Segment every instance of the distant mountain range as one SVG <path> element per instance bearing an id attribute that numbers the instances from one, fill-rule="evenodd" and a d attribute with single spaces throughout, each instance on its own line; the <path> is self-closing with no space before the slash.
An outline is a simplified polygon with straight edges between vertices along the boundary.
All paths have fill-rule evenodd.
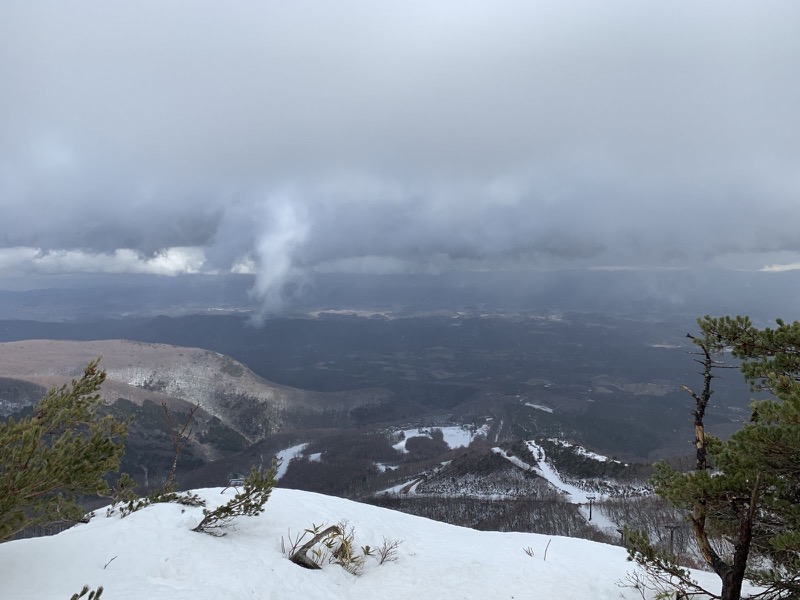
<path id="1" fill-rule="evenodd" d="M 323 392 L 304 390 L 267 381 L 229 357 L 208 350 L 122 340 L 82 341 L 45 340 L 25 340 L 0 344 L 0 410 L 3 416 L 24 412 L 50 387 L 57 386 L 81 375 L 82 368 L 91 360 L 102 356 L 101 366 L 108 374 L 101 393 L 110 411 L 122 417 L 134 416 L 124 465 L 136 473 L 162 474 L 169 465 L 170 452 L 162 405 L 166 405 L 179 422 L 195 404 L 201 408 L 194 416 L 192 443 L 182 456 L 181 468 L 185 471 L 242 450 L 278 432 L 306 427 L 323 419 L 327 424 L 353 425 L 348 413 L 359 407 L 392 401 L 392 394 L 382 389 L 358 389 L 345 392 Z"/>
<path id="2" fill-rule="evenodd" d="M 582 312 L 667 318 L 711 314 L 747 314 L 757 320 L 768 321 L 780 316 L 789 321 L 800 318 L 794 299 L 800 291 L 800 271 L 772 272 L 722 270 L 590 269 L 514 270 L 510 271 L 461 271 L 432 274 L 312 274 L 302 287 L 288 293 L 282 306 L 270 306 L 268 315 L 295 316 L 321 309 L 387 310 L 406 317 L 432 311 L 453 311 L 462 309 Z M 6 278 L 0 284 L 0 319 L 28 319 L 45 321 L 90 320 L 109 317 L 124 318 L 137 316 L 238 313 L 257 314 L 263 307 L 257 294 L 252 293 L 256 279 L 250 275 L 184 275 L 172 277 L 145 275 L 92 274 L 55 277 Z"/>

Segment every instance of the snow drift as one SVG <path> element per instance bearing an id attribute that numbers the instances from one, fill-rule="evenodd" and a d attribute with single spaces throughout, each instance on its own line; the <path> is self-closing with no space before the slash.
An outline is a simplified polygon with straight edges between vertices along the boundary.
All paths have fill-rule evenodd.
<path id="1" fill-rule="evenodd" d="M 479 532 L 338 498 L 277 488 L 259 517 L 241 517 L 224 538 L 191 532 L 202 516 L 202 509 L 162 503 L 141 510 L 125 518 L 109 516 L 102 509 L 88 522 L 54 536 L 14 541 L 0 545 L 0 597 L 7 599 L 67 600 L 85 584 L 104 587 L 103 600 L 217 600 L 221 598 L 280 600 L 298 598 L 306 600 L 436 598 L 463 599 L 639 599 L 638 591 L 617 585 L 633 567 L 622 548 L 575 539 L 524 533 Z M 396 561 L 380 564 L 370 557 L 358 578 L 332 563 L 320 570 L 311 572 L 295 565 L 282 552 L 282 541 L 314 524 L 335 524 L 343 519 L 355 529 L 355 544 L 377 546 L 385 539 L 401 540 Z M 229 500 L 234 490 L 207 489 L 198 491 L 211 507 Z M 703 583 L 715 588 L 713 575 L 699 573 Z"/>

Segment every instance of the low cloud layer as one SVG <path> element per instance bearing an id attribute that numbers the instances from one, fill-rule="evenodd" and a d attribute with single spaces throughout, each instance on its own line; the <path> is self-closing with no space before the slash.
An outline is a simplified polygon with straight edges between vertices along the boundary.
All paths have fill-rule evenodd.
<path id="1" fill-rule="evenodd" d="M 5 81 L 0 125 L 0 272 L 255 272 L 257 293 L 272 307 L 312 272 L 437 272 L 454 269 L 591 267 L 678 268 L 697 266 L 779 270 L 800 262 L 800 194 L 799 39 L 800 5 L 794 2 L 650 3 L 411 2 L 390 6 L 373 3 L 243 2 L 230 6 L 200 1 L 120 5 L 96 0 L 75 5 L 10 1 L 0 8 L 0 77 Z"/>

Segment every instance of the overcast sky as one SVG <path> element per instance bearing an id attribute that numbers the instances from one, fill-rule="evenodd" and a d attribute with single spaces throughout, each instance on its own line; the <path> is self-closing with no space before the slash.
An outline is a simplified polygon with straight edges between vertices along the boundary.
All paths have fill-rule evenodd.
<path id="1" fill-rule="evenodd" d="M 255 272 L 259 291 L 267 300 L 279 298 L 282 284 L 316 271 L 405 272 L 508 268 L 679 268 L 703 266 L 782 269 L 800 262 L 800 2 L 485 1 L 319 2 L 303 1 L 3 1 L 0 14 L 0 278 L 32 272 Z"/>

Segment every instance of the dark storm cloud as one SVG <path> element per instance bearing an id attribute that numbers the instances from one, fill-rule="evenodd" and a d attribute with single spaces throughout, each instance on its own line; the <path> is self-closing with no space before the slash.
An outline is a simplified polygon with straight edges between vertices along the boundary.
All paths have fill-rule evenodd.
<path id="1" fill-rule="evenodd" d="M 0 151 L 1 265 L 11 264 L 22 248 L 113 256 L 116 249 L 132 249 L 146 261 L 174 247 L 200 247 L 207 257 L 206 270 L 258 270 L 262 295 L 310 270 L 423 271 L 516 266 L 687 266 L 702 263 L 753 268 L 777 258 L 796 263 L 800 240 L 795 231 L 800 213 L 800 116 L 800 38 L 796 34 L 800 5 L 793 2 L 412 2 L 388 4 L 367 2 L 200 2 L 78 3 L 9 1 L 0 8 Z"/>

